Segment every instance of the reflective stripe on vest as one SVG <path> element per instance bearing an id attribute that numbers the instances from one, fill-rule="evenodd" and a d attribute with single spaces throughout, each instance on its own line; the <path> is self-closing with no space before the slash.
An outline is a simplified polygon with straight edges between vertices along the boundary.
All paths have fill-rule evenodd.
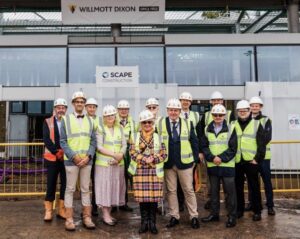
<path id="1" fill-rule="evenodd" d="M 241 160 L 241 156 L 242 154 L 244 161 L 249 161 L 253 160 L 257 152 L 257 144 L 256 139 L 257 131 L 259 127 L 259 121 L 257 120 L 252 119 L 243 131 L 242 130 L 238 121 L 235 121 L 235 127 L 237 135 L 238 143 L 237 153 L 235 159 L 236 163 L 239 163 Z"/>
<path id="2" fill-rule="evenodd" d="M 184 119 L 181 119 L 180 135 L 181 153 L 181 162 L 184 164 L 188 164 L 194 162 L 192 149 L 189 141 L 190 135 L 189 121 Z M 162 136 L 163 143 L 164 143 L 166 147 L 167 155 L 169 155 L 169 137 L 168 132 L 166 126 L 166 122 L 167 118 L 161 118 L 158 123 L 158 128 L 157 126 L 158 134 Z M 168 156 L 165 161 L 166 163 L 168 160 Z"/>
<path id="3" fill-rule="evenodd" d="M 212 111 L 209 111 L 205 113 L 205 126 L 209 125 L 213 120 L 213 118 L 211 112 Z M 230 117 L 232 112 L 230 111 L 232 110 L 227 110 L 225 117 L 226 122 L 229 124 L 230 122 Z"/>
<path id="4" fill-rule="evenodd" d="M 228 124 L 228 130 L 227 132 L 223 132 L 219 133 L 216 137 L 215 133 L 209 132 L 207 130 L 208 126 L 206 126 L 205 130 L 205 134 L 209 142 L 209 148 L 211 152 L 212 155 L 217 156 L 221 154 L 228 149 L 228 143 L 231 137 L 232 133 L 234 129 L 234 125 L 232 124 Z M 218 166 L 221 167 L 231 167 L 231 168 L 235 167 L 235 158 L 234 158 L 228 162 L 223 162 Z M 212 162 L 207 162 L 207 167 L 211 168 L 212 167 L 219 167 L 216 165 Z"/>
<path id="5" fill-rule="evenodd" d="M 122 140 L 124 136 L 123 131 L 123 130 L 119 125 L 115 125 L 114 128 L 114 133 L 113 137 L 107 126 L 103 125 L 102 121 L 101 121 L 98 127 L 99 132 L 103 135 L 103 147 L 113 152 L 118 153 L 121 151 L 122 145 Z M 108 167 L 109 165 L 109 161 L 113 160 L 113 157 L 108 156 L 97 151 L 96 154 L 96 160 L 95 164 L 98 165 Z M 122 159 L 119 163 L 118 165 L 124 165 L 124 160 Z"/>
<path id="6" fill-rule="evenodd" d="M 90 146 L 91 136 L 94 128 L 93 123 L 90 117 L 86 116 L 82 119 L 82 124 L 80 125 L 77 118 L 76 118 L 74 114 L 70 114 L 68 115 L 63 117 L 65 124 L 67 139 L 68 146 L 69 146 L 71 150 L 80 156 L 83 156 L 87 155 Z M 64 156 L 64 159 L 67 160 L 67 156 Z"/>
<path id="7" fill-rule="evenodd" d="M 270 142 L 266 145 L 266 149 L 265 158 L 263 159 L 267 160 L 270 160 L 271 158 L 271 143 Z M 265 128 L 265 126 L 267 122 L 269 119 L 268 117 L 262 117 L 260 120 L 260 122 L 263 127 L 264 130 Z"/>
<path id="8" fill-rule="evenodd" d="M 53 144 L 55 144 L 55 139 L 54 122 L 54 116 L 51 117 L 46 119 L 45 118 L 45 123 L 46 122 L 49 129 L 49 137 Z M 44 155 L 43 157 L 48 160 L 51 161 L 56 161 L 56 155 L 52 154 L 47 148 L 45 145 L 44 150 Z"/>
<path id="9" fill-rule="evenodd" d="M 158 154 L 160 150 L 161 144 L 161 140 L 160 136 L 156 133 L 153 134 L 154 146 L 154 154 Z M 163 170 L 164 162 L 162 162 L 155 165 L 156 169 L 156 173 L 157 177 L 162 178 L 163 178 L 164 174 L 164 168 Z M 133 160 L 131 160 L 130 163 L 128 170 L 128 172 L 133 175 L 135 175 L 136 174 L 137 164 L 138 163 Z M 140 132 L 134 134 L 133 138 L 135 143 L 135 150 L 137 151 L 139 150 Z"/>

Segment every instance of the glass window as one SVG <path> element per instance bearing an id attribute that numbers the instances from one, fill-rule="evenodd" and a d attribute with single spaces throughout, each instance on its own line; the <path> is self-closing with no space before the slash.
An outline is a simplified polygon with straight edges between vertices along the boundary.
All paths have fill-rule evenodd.
<path id="1" fill-rule="evenodd" d="M 52 114 L 53 110 L 53 101 L 46 101 L 45 104 L 45 114 Z"/>
<path id="2" fill-rule="evenodd" d="M 176 83 L 180 85 L 244 85 L 245 82 L 253 79 L 253 47 L 216 47 L 167 47 L 166 51 L 167 63 L 167 83 Z"/>
<path id="3" fill-rule="evenodd" d="M 114 48 L 69 48 L 69 83 L 96 83 L 96 66 L 114 66 L 115 64 Z"/>
<path id="4" fill-rule="evenodd" d="M 0 84 L 7 86 L 57 86 L 61 83 L 66 81 L 66 48 L 0 48 Z"/>
<path id="5" fill-rule="evenodd" d="M 28 101 L 28 114 L 41 114 L 42 112 L 42 102 L 40 101 Z"/>
<path id="6" fill-rule="evenodd" d="M 25 113 L 25 111 L 24 102 L 19 101 L 17 102 L 11 102 L 11 113 Z"/>
<path id="7" fill-rule="evenodd" d="M 258 81 L 272 81 L 276 82 L 291 81 L 291 82 L 296 81 L 300 81 L 300 46 L 261 46 L 263 47 L 257 47 Z"/>
<path id="8" fill-rule="evenodd" d="M 163 48 L 161 47 L 119 47 L 118 50 L 118 65 L 123 66 L 134 66 L 139 65 L 139 76 L 140 74 L 139 83 L 164 83 L 164 60 L 163 54 L 164 56 Z"/>

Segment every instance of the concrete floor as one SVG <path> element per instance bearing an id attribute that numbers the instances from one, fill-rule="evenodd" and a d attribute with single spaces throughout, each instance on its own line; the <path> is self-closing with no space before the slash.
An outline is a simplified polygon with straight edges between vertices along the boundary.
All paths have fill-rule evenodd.
<path id="1" fill-rule="evenodd" d="M 296 238 L 300 238 L 300 211 L 296 208 L 300 205 L 299 200 L 285 199 L 279 200 L 275 200 L 277 216 L 268 216 L 265 209 L 262 215 L 263 219 L 259 222 L 253 222 L 251 217 L 252 213 L 246 213 L 243 219 L 239 219 L 236 227 L 231 229 L 225 228 L 226 212 L 222 209 L 220 222 L 215 222 L 207 224 L 201 223 L 200 229 L 195 230 L 190 228 L 186 210 L 182 215 L 180 223 L 177 227 L 170 229 L 164 228 L 169 219 L 167 216 L 157 216 L 157 225 L 160 233 L 155 236 L 148 233 L 139 236 L 138 231 L 140 220 L 138 204 L 130 201 L 130 205 L 135 209 L 133 213 L 118 212 L 113 214 L 120 222 L 114 227 L 110 227 L 103 224 L 100 216 L 94 219 L 97 225 L 96 231 L 89 231 L 82 227 L 79 212 L 79 201 L 76 201 L 76 212 L 75 219 L 77 226 L 76 232 L 67 232 L 64 228 L 64 221 L 56 218 L 50 223 L 43 222 L 43 200 L 35 200 L 0 201 L 0 238 L 78 238 L 82 239 L 103 238 L 201 238 Z M 209 212 L 203 209 L 204 200 L 198 196 L 200 217 L 206 216 Z"/>

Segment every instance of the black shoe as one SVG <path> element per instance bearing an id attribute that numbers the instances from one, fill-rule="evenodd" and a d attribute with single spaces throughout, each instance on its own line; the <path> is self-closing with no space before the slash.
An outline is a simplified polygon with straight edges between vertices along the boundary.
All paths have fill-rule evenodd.
<path id="1" fill-rule="evenodd" d="M 274 207 L 268 207 L 268 215 L 274 216 L 276 213 L 273 208 Z"/>
<path id="2" fill-rule="evenodd" d="M 121 206 L 119 208 L 120 210 L 128 212 L 132 212 L 134 210 L 131 208 L 126 204 L 127 205 Z"/>
<path id="3" fill-rule="evenodd" d="M 209 200 L 205 203 L 204 208 L 204 209 L 209 210 L 211 207 L 211 201 Z"/>
<path id="4" fill-rule="evenodd" d="M 236 219 L 232 217 L 229 217 L 226 223 L 226 227 L 228 228 L 235 227 L 236 223 Z"/>
<path id="5" fill-rule="evenodd" d="M 148 230 L 148 222 L 144 220 L 142 220 L 141 225 L 139 231 L 140 235 L 142 233 L 146 233 Z"/>
<path id="6" fill-rule="evenodd" d="M 179 224 L 179 220 L 174 217 L 171 217 L 170 221 L 169 222 L 166 226 L 167 228 L 171 228 L 177 226 L 175 225 Z"/>
<path id="7" fill-rule="evenodd" d="M 92 208 L 92 216 L 98 216 L 98 209 L 97 205 L 93 205 Z"/>
<path id="8" fill-rule="evenodd" d="M 253 215 L 252 220 L 255 221 L 260 221 L 261 219 L 261 214 L 259 213 L 257 213 Z"/>
<path id="9" fill-rule="evenodd" d="M 210 214 L 209 216 L 201 218 L 201 221 L 205 223 L 215 221 L 219 221 L 219 216 L 218 215 L 214 215 Z"/>
<path id="10" fill-rule="evenodd" d="M 184 204 L 179 204 L 179 211 L 182 212 L 184 211 Z"/>
<path id="11" fill-rule="evenodd" d="M 244 215 L 245 214 L 241 211 L 238 211 L 237 213 L 237 217 L 238 219 L 243 217 Z"/>
<path id="12" fill-rule="evenodd" d="M 192 217 L 191 223 L 191 227 L 194 229 L 198 229 L 200 226 L 198 218 L 194 217 L 193 219 Z"/>
<path id="13" fill-rule="evenodd" d="M 252 208 L 252 204 L 250 201 L 245 207 L 244 211 L 252 211 L 253 207 Z"/>

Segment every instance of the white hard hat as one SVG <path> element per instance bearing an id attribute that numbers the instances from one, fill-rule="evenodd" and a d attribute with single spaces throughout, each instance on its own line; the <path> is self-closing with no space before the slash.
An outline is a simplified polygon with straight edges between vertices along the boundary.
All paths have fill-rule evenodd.
<path id="1" fill-rule="evenodd" d="M 81 91 L 76 91 L 78 92 L 74 92 L 72 96 L 72 103 L 75 99 L 80 98 L 84 98 L 82 99 L 86 100 L 86 98 L 83 92 Z"/>
<path id="2" fill-rule="evenodd" d="M 219 99 L 223 99 L 223 95 L 220 93 L 222 92 L 216 91 L 212 93 L 210 99 L 210 100 Z"/>
<path id="3" fill-rule="evenodd" d="M 211 114 L 224 114 L 225 116 L 226 112 L 226 109 L 223 105 L 219 104 L 215 105 L 212 107 Z"/>
<path id="4" fill-rule="evenodd" d="M 167 104 L 167 108 L 177 109 L 181 109 L 182 108 L 181 103 L 178 99 L 174 98 L 173 98 L 169 100 Z"/>
<path id="5" fill-rule="evenodd" d="M 105 107 L 104 105 L 103 112 L 103 116 L 106 116 L 113 115 L 117 114 L 117 111 L 115 107 L 111 105 L 106 105 Z"/>
<path id="6" fill-rule="evenodd" d="M 130 105 L 128 101 L 126 100 L 120 100 L 118 103 L 117 108 L 129 109 L 130 107 Z"/>
<path id="7" fill-rule="evenodd" d="M 181 100 L 187 100 L 192 101 L 192 97 L 191 93 L 187 92 L 182 92 L 179 98 Z"/>
<path id="8" fill-rule="evenodd" d="M 245 109 L 250 108 L 249 102 L 246 100 L 242 100 L 238 102 L 236 108 L 237 110 L 241 109 Z"/>
<path id="9" fill-rule="evenodd" d="M 86 105 L 93 105 L 98 106 L 98 105 L 97 101 L 93 98 L 89 98 L 86 102 L 85 106 Z"/>
<path id="10" fill-rule="evenodd" d="M 154 120 L 154 116 L 152 112 L 148 110 L 142 110 L 144 111 L 140 112 L 139 117 L 139 122 L 147 121 L 148 120 L 152 120 L 152 121 Z"/>
<path id="11" fill-rule="evenodd" d="M 251 106 L 251 104 L 257 104 L 255 103 L 263 105 L 263 102 L 261 98 L 257 96 L 255 96 L 251 98 L 249 102 Z"/>
<path id="12" fill-rule="evenodd" d="M 57 106 L 61 105 L 67 107 L 67 103 L 65 99 L 61 98 L 57 98 L 54 102 L 54 107 Z"/>
<path id="13" fill-rule="evenodd" d="M 148 107 L 146 106 L 153 105 L 157 105 L 158 107 L 159 103 L 158 100 L 155 98 L 149 98 L 148 100 L 147 98 L 146 105 L 144 106 Z"/>

